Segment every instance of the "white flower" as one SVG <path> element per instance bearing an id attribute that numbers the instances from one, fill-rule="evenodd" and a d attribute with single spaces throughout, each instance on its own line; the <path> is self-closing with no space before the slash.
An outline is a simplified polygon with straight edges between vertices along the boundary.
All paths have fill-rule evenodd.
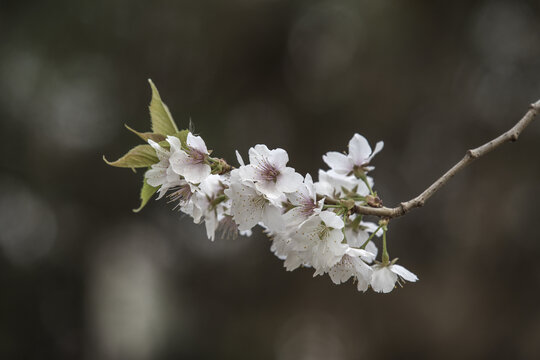
<path id="1" fill-rule="evenodd" d="M 287 152 L 282 149 L 277 149 L 269 150 L 266 145 L 257 145 L 250 149 L 249 154 L 250 164 L 239 167 L 239 174 L 242 180 L 246 180 L 253 181 L 257 190 L 275 203 L 285 193 L 290 193 L 295 191 L 301 186 L 303 179 L 301 175 L 295 172 L 293 168 L 285 166 L 289 160 Z"/>
<path id="2" fill-rule="evenodd" d="M 224 213 L 223 199 L 218 198 L 223 195 L 223 184 L 219 175 L 210 175 L 201 182 L 198 190 L 192 198 L 192 200 L 194 206 L 192 215 L 195 223 L 199 223 L 203 217 L 205 222 L 208 238 L 213 241 L 215 237 L 215 232 Z"/>
<path id="3" fill-rule="evenodd" d="M 267 226 L 273 230 L 277 230 L 284 226 L 280 209 L 272 204 L 262 193 L 257 190 L 252 182 L 248 181 L 242 181 L 239 176 L 238 170 L 234 170 L 231 174 L 231 182 L 229 188 L 224 191 L 231 201 L 231 205 L 230 212 L 240 231 L 250 230 L 254 226 L 262 221 Z M 284 195 L 281 200 L 285 200 Z"/>
<path id="4" fill-rule="evenodd" d="M 390 263 L 385 265 L 383 264 L 377 264 L 372 266 L 373 272 L 370 284 L 374 291 L 379 292 L 388 293 L 392 291 L 398 278 L 411 282 L 415 282 L 418 280 L 417 276 L 402 266 L 395 264 Z"/>
<path id="5" fill-rule="evenodd" d="M 194 204 L 191 200 L 195 192 L 198 189 L 197 186 L 187 182 L 182 178 L 174 187 L 172 187 L 171 192 L 168 196 L 171 202 L 176 202 L 177 204 L 174 208 L 179 207 L 181 211 L 193 217 Z"/>
<path id="6" fill-rule="evenodd" d="M 338 198 L 346 195 L 345 192 L 351 192 L 361 196 L 365 196 L 370 194 L 369 188 L 367 186 L 363 181 L 353 176 L 349 176 L 338 173 L 336 171 L 332 170 L 327 171 L 319 170 L 319 181 L 314 184 L 317 193 L 321 195 L 333 198 Z M 368 176 L 367 180 L 372 187 L 373 185 L 373 179 Z"/>
<path id="7" fill-rule="evenodd" d="M 315 275 L 322 274 L 336 264 L 346 252 L 348 246 L 341 243 L 343 239 L 343 234 L 342 229 L 344 225 L 343 220 L 334 213 L 330 211 L 322 211 L 305 221 L 292 235 L 293 244 L 292 245 L 294 250 L 305 252 L 308 258 L 308 262 L 316 269 Z"/>
<path id="8" fill-rule="evenodd" d="M 151 146 L 155 149 L 159 162 L 151 166 L 151 169 L 145 173 L 145 177 L 148 184 L 154 187 L 160 187 L 158 199 L 162 198 L 168 190 L 181 184 L 181 177 L 173 171 L 169 161 L 172 153 L 179 150 L 181 146 L 180 141 L 178 138 L 172 136 L 168 136 L 167 141 L 170 145 L 170 151 L 162 147 L 157 143 L 150 139 L 148 141 Z"/>
<path id="9" fill-rule="evenodd" d="M 373 152 L 367 140 L 361 135 L 355 134 L 348 144 L 349 154 L 347 155 L 337 152 L 329 152 L 323 156 L 323 160 L 328 166 L 339 174 L 348 175 L 354 172 L 355 169 L 370 171 L 374 168 L 368 166 L 372 158 L 383 149 L 384 143 L 381 141 L 377 143 Z"/>
<path id="10" fill-rule="evenodd" d="M 373 271 L 370 266 L 365 263 L 370 262 L 375 258 L 375 255 L 365 250 L 349 248 L 338 263 L 333 266 L 328 272 L 331 279 L 336 285 L 347 281 L 351 276 L 357 279 L 357 290 L 365 292 L 369 285 Z"/>
<path id="11" fill-rule="evenodd" d="M 186 144 L 187 144 L 187 150 L 180 149 L 171 154 L 170 161 L 174 172 L 184 177 L 188 182 L 195 183 L 200 183 L 211 174 L 211 167 L 207 163 L 208 150 L 203 140 L 200 136 L 195 136 L 188 132 Z"/>
<path id="12" fill-rule="evenodd" d="M 294 207 L 285 213 L 284 216 L 286 221 L 292 224 L 300 224 L 311 216 L 321 211 L 324 201 L 322 200 L 318 202 L 316 198 L 317 194 L 310 174 L 306 174 L 303 184 L 296 191 L 286 195 L 288 200 Z"/>

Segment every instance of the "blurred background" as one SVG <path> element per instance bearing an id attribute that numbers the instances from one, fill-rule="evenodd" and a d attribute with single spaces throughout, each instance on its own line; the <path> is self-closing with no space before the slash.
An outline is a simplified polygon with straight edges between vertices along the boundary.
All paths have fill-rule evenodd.
<path id="1" fill-rule="evenodd" d="M 288 149 L 293 168 L 316 175 L 326 151 L 343 149 L 356 131 L 372 141 L 385 140 L 385 150 L 376 157 L 376 189 L 389 207 L 416 195 L 464 155 L 465 150 L 481 144 L 511 127 L 540 96 L 540 3 L 536 1 L 363 1 L 353 0 L 301 1 L 269 0 L 189 1 L 94 0 L 66 1 L 0 1 L 0 287 L 0 359 L 281 359 L 540 359 L 540 227 L 540 168 L 539 164 L 540 118 L 527 129 L 517 143 L 505 145 L 460 173 L 422 208 L 390 223 L 389 252 L 421 279 L 389 294 L 359 293 L 351 282 L 335 287 L 327 276 L 312 278 L 312 270 L 301 269 L 288 274 L 269 250 L 270 242 L 257 230 L 252 238 L 206 240 L 204 228 L 179 215 L 166 201 L 151 202 L 143 212 L 134 215 L 142 174 L 106 166 L 100 157 L 117 158 L 139 141 L 122 126 L 124 122 L 139 130 L 149 130 L 147 77 L 154 80 L 180 127 L 186 127 L 190 117 L 213 153 L 234 161 L 234 149 L 244 154 L 256 143 Z"/>

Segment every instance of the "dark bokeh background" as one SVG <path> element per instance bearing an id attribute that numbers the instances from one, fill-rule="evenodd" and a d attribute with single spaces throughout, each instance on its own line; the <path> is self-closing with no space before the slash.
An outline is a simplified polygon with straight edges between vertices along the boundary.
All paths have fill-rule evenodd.
<path id="1" fill-rule="evenodd" d="M 287 149 L 296 170 L 315 174 L 323 164 L 321 155 L 330 150 L 344 150 L 352 134 L 359 131 L 372 141 L 385 140 L 385 150 L 376 157 L 375 186 L 388 206 L 416 195 L 463 155 L 466 149 L 482 143 L 508 129 L 540 95 L 540 5 L 538 1 L 344 1 L 231 0 L 227 1 L 0 1 L 0 324 L 0 359 L 283 359 L 538 359 L 540 355 L 540 230 L 539 161 L 540 123 L 534 122 L 517 142 L 488 155 L 457 176 L 423 208 L 392 222 L 388 250 L 421 279 L 387 295 L 357 292 L 351 283 L 335 287 L 327 277 L 312 278 L 312 270 L 285 271 L 259 230 L 252 238 L 208 241 L 203 228 L 178 215 L 165 201 L 153 202 L 142 213 L 134 215 L 142 173 L 105 166 L 102 154 L 114 159 L 138 141 L 122 127 L 124 123 L 142 131 L 148 128 L 149 76 L 154 80 L 180 126 L 187 126 L 189 116 L 214 153 L 234 160 L 235 148 L 244 153 L 257 142 Z"/>

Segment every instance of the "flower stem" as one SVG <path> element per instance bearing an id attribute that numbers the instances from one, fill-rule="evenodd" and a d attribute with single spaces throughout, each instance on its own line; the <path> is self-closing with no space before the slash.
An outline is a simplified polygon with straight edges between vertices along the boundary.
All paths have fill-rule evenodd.
<path id="1" fill-rule="evenodd" d="M 383 247 L 382 262 L 385 266 L 386 265 L 389 263 L 389 255 L 387 249 L 387 244 L 386 237 L 387 227 L 385 226 L 383 226 Z"/>
<path id="2" fill-rule="evenodd" d="M 366 247 L 379 230 L 383 227 L 382 226 L 381 224 L 369 237 L 361 246 L 360 249 L 365 249 Z"/>
<path id="3" fill-rule="evenodd" d="M 372 189 L 370 185 L 368 180 L 367 179 L 366 175 L 365 174 L 359 178 L 365 183 L 369 190 L 371 195 L 374 196 L 375 196 L 375 194 Z"/>

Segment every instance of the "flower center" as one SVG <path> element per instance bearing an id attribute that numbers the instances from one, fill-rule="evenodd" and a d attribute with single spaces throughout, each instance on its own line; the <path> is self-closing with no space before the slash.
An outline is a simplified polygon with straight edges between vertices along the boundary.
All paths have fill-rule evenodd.
<path id="1" fill-rule="evenodd" d="M 253 199 L 253 204 L 257 207 L 262 208 L 266 205 L 267 201 L 265 197 L 262 195 L 258 196 Z"/>
<path id="2" fill-rule="evenodd" d="M 191 163 L 194 164 L 199 164 L 204 163 L 206 155 L 206 154 L 194 148 L 190 147 L 189 146 L 187 152 L 191 160 Z"/>
<path id="3" fill-rule="evenodd" d="M 170 202 L 174 202 L 178 201 L 179 202 L 178 206 L 182 206 L 188 203 L 190 200 L 193 194 L 190 187 L 186 183 L 186 185 L 179 186 L 176 190 L 168 195 Z"/>
<path id="4" fill-rule="evenodd" d="M 325 240 L 328 236 L 330 232 L 330 228 L 325 225 L 326 224 L 321 223 L 318 228 L 318 233 L 319 237 L 321 240 Z"/>
<path id="5" fill-rule="evenodd" d="M 300 203 L 301 210 L 301 214 L 306 217 L 308 217 L 312 215 L 317 207 L 317 206 L 310 197 L 304 197 Z"/>
<path id="6" fill-rule="evenodd" d="M 258 168 L 261 180 L 268 181 L 276 182 L 280 172 L 275 166 L 268 161 L 268 159 L 264 159 L 260 164 Z"/>

